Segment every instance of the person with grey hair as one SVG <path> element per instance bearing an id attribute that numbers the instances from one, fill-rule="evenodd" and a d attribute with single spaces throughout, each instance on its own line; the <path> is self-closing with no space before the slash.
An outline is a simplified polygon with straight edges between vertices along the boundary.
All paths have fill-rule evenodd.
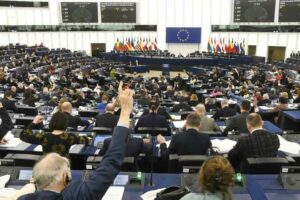
<path id="1" fill-rule="evenodd" d="M 221 109 L 217 110 L 217 111 L 213 116 L 213 117 L 215 120 L 219 120 L 220 118 L 224 118 L 234 116 L 236 113 L 237 112 L 233 109 L 229 107 L 229 104 L 228 99 L 225 98 L 221 100 Z"/>
<path id="2" fill-rule="evenodd" d="M 205 105 L 203 104 L 198 104 L 196 107 L 196 113 L 200 116 L 201 120 L 201 125 L 199 129 L 200 133 L 202 131 L 210 131 L 208 132 L 220 131 L 220 129 L 215 122 L 216 121 L 212 118 L 210 118 L 205 115 L 206 113 Z"/>
<path id="3" fill-rule="evenodd" d="M 33 173 L 34 181 L 36 185 L 38 190 L 43 190 L 62 191 L 67 184 L 72 180 L 69 160 L 67 158 L 63 157 L 56 153 L 49 153 L 44 157 L 35 165 L 33 169 Z"/>
<path id="4" fill-rule="evenodd" d="M 33 170 L 33 175 L 36 185 L 39 190 L 37 192 L 20 197 L 19 200 L 69 200 L 73 199 L 82 200 L 92 200 L 101 199 L 104 195 L 109 187 L 113 182 L 119 171 L 124 159 L 126 144 L 130 134 L 129 123 L 130 125 L 130 115 L 133 105 L 133 93 L 130 89 L 122 90 L 122 83 L 120 83 L 119 92 L 119 99 L 122 111 L 117 125 L 114 130 L 110 145 L 101 162 L 89 178 L 84 181 L 77 180 L 75 181 L 71 181 L 71 174 L 68 160 L 56 154 L 51 153 L 47 155 L 36 164 Z"/>

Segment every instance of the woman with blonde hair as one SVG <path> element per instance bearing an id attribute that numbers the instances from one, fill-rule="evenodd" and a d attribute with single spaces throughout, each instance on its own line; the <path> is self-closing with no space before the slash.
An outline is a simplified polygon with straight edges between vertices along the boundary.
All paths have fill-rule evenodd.
<path id="1" fill-rule="evenodd" d="M 205 161 L 201 168 L 199 172 L 198 177 L 199 182 L 202 193 L 197 194 L 195 193 L 190 193 L 181 198 L 180 200 L 233 200 L 231 189 L 234 185 L 234 171 L 229 161 L 221 156 L 214 156 Z"/>

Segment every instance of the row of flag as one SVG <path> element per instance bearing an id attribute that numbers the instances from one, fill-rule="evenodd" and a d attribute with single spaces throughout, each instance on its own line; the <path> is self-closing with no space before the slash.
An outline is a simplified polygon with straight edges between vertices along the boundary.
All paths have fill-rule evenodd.
<path id="1" fill-rule="evenodd" d="M 154 39 L 149 37 L 126 37 L 121 40 L 118 37 L 114 45 L 114 50 L 119 51 L 146 51 L 159 50 L 157 43 L 157 38 L 155 37 Z"/>
<path id="2" fill-rule="evenodd" d="M 245 39 L 241 40 L 235 40 L 232 38 L 224 39 L 226 38 L 218 38 L 220 39 L 210 37 L 208 41 L 207 50 L 208 52 L 217 53 L 224 53 L 241 54 L 245 54 Z"/>

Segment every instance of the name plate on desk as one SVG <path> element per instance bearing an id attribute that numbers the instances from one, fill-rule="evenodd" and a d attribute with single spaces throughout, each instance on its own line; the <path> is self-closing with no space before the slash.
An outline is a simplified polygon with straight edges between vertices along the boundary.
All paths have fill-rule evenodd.
<path id="1" fill-rule="evenodd" d="M 300 190 L 300 167 L 295 166 L 285 166 L 281 168 L 281 172 L 279 176 L 278 177 L 278 181 L 280 182 L 284 189 L 293 190 Z"/>

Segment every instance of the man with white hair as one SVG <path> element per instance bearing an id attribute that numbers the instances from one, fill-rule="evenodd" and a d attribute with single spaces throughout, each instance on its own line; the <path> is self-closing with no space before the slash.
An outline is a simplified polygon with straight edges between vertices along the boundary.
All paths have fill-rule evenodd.
<path id="1" fill-rule="evenodd" d="M 198 104 L 196 107 L 196 113 L 200 116 L 201 120 L 201 125 L 199 129 L 200 133 L 202 131 L 209 131 L 211 132 L 216 131 L 220 131 L 220 129 L 215 122 L 216 121 L 212 118 L 210 118 L 205 115 L 206 113 L 205 105 L 203 104 Z"/>
<path id="2" fill-rule="evenodd" d="M 26 195 L 19 198 L 19 200 L 69 200 L 73 199 L 82 200 L 88 200 L 101 199 L 117 175 L 122 164 L 125 153 L 126 145 L 130 132 L 129 126 L 130 122 L 130 115 L 133 105 L 133 92 L 128 89 L 122 91 L 122 88 L 119 92 L 119 98 L 122 111 L 117 126 L 115 127 L 109 148 L 100 164 L 90 177 L 86 181 L 75 180 L 77 181 L 72 181 L 70 166 L 69 161 L 55 153 L 48 154 L 36 164 L 33 170 L 33 177 L 39 192 Z"/>
<path id="3" fill-rule="evenodd" d="M 270 94 L 266 93 L 264 95 L 263 93 L 262 100 L 260 101 L 258 101 L 258 106 L 264 106 L 268 104 L 271 104 L 271 100 L 269 99 L 269 95 Z"/>
<path id="4" fill-rule="evenodd" d="M 218 111 L 214 114 L 213 118 L 216 120 L 220 120 L 218 119 L 223 118 L 234 116 L 236 113 L 237 112 L 233 109 L 229 107 L 229 104 L 228 99 L 225 98 L 221 100 L 221 109 L 217 110 Z"/>

